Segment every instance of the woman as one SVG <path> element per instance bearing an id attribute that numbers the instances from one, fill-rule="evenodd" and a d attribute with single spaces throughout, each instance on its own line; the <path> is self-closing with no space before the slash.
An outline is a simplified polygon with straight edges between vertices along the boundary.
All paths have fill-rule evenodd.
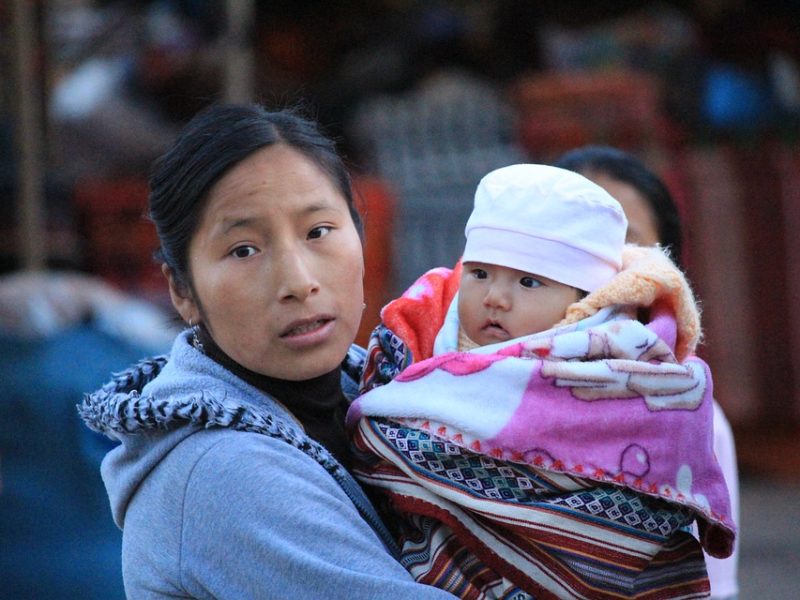
<path id="1" fill-rule="evenodd" d="M 447 593 L 415 583 L 392 555 L 397 549 L 366 496 L 347 471 L 350 458 L 343 420 L 364 354 L 351 346 L 363 311 L 363 261 L 359 227 L 347 173 L 332 144 L 308 121 L 288 111 L 269 112 L 258 106 L 213 106 L 192 119 L 172 148 L 156 163 L 151 177 L 150 214 L 159 234 L 162 268 L 175 309 L 190 327 L 176 338 L 169 357 L 144 361 L 85 399 L 79 410 L 88 425 L 122 442 L 103 460 L 102 471 L 116 524 L 123 529 L 122 561 L 126 592 L 129 598 L 378 598 L 447 598 Z"/>
<path id="2" fill-rule="evenodd" d="M 682 239 L 680 218 L 676 204 L 663 181 L 634 156 L 614 147 L 589 145 L 567 152 L 554 165 L 577 172 L 604 188 L 621 204 L 628 220 L 627 242 L 645 246 L 659 244 L 670 249 L 674 261 L 679 265 L 682 253 Z"/>
<path id="3" fill-rule="evenodd" d="M 659 244 L 669 249 L 675 260 L 679 265 L 682 253 L 680 217 L 675 203 L 665 184 L 639 160 L 630 154 L 615 148 L 604 146 L 587 146 L 565 153 L 554 165 L 578 172 L 603 187 L 621 203 L 629 223 L 627 241 L 645 246 Z M 738 521 L 739 504 L 738 477 L 734 442 L 731 427 L 719 405 L 714 402 L 714 449 L 726 480 L 729 491 L 734 518 Z M 732 600 L 738 593 L 737 574 L 738 550 L 735 546 L 733 555 L 725 559 L 706 556 L 711 589 L 711 597 L 718 600 Z"/>

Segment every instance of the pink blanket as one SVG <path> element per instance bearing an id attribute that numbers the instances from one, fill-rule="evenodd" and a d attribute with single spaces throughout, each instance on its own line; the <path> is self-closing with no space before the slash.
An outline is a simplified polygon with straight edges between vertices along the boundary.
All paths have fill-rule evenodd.
<path id="1" fill-rule="evenodd" d="M 417 581 L 440 587 L 466 599 L 509 598 L 619 598 L 654 599 L 707 597 L 709 588 L 700 544 L 685 529 L 696 519 L 702 544 L 712 556 L 729 556 L 735 536 L 727 490 L 713 451 L 712 379 L 705 363 L 693 355 L 701 333 L 695 299 L 683 275 L 660 250 L 628 247 L 623 257 L 623 271 L 605 286 L 568 308 L 566 318 L 551 331 L 459 353 L 456 296 L 461 267 L 431 270 L 382 311 L 382 323 L 372 334 L 360 389 L 364 392 L 347 413 L 361 461 L 354 471 L 361 482 L 383 492 L 398 517 L 401 562 Z"/>
<path id="2" fill-rule="evenodd" d="M 470 451 L 556 473 L 571 474 L 587 480 L 621 486 L 693 509 L 698 515 L 702 546 L 713 556 L 724 557 L 731 553 L 735 530 L 731 516 L 727 489 L 712 449 L 712 380 L 706 364 L 696 357 L 677 363 L 666 340 L 675 340 L 675 321 L 667 311 L 658 312 L 646 326 L 607 309 L 586 320 L 506 345 L 443 354 L 410 365 L 391 382 L 370 391 L 354 402 L 347 419 L 352 425 L 362 417 L 382 417 L 411 428 L 420 429 Z"/>
<path id="3" fill-rule="evenodd" d="M 631 489 L 696 511 L 703 546 L 712 556 L 725 557 L 731 553 L 735 533 L 726 485 L 713 452 L 712 378 L 706 363 L 692 354 L 700 335 L 699 318 L 689 283 L 660 250 L 630 246 L 625 250 L 623 271 L 611 282 L 568 309 L 567 320 L 547 332 L 467 352 L 448 352 L 431 358 L 438 333 L 446 329 L 461 270 L 460 262 L 453 270 L 441 268 L 426 273 L 403 295 L 382 310 L 383 325 L 372 335 L 362 389 L 367 392 L 352 405 L 347 421 L 352 425 L 363 417 L 385 418 L 403 426 L 420 429 L 477 454 Z M 638 313 L 643 322 L 627 318 Z"/>

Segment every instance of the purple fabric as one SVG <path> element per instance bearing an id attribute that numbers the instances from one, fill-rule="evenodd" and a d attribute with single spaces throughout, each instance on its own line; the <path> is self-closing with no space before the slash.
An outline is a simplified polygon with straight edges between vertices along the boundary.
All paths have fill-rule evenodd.
<path id="1" fill-rule="evenodd" d="M 409 426 L 421 428 L 472 451 L 542 469 L 625 487 L 697 510 L 701 540 L 709 555 L 729 556 L 735 533 L 727 489 L 713 450 L 713 384 L 707 364 L 695 356 L 678 365 L 672 353 L 676 327 L 671 314 L 656 315 L 648 325 L 632 320 L 610 320 L 584 328 L 579 324 L 518 340 L 506 346 L 447 353 L 411 365 L 389 384 L 374 389 L 356 401 L 348 418 L 351 422 L 362 416 L 386 417 Z"/>

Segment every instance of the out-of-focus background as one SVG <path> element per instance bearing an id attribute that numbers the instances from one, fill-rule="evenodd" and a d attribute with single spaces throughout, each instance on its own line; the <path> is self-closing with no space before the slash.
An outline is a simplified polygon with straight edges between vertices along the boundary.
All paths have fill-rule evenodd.
<path id="1" fill-rule="evenodd" d="M 0 0 L 0 547 L 0 596 L 6 598 L 122 598 L 118 533 L 111 522 L 97 466 L 109 443 L 78 424 L 73 405 L 114 372 L 147 354 L 166 351 L 176 327 L 159 271 L 152 259 L 157 239 L 144 215 L 149 166 L 197 109 L 216 101 L 258 101 L 272 107 L 301 104 L 337 139 L 351 167 L 366 217 L 367 309 L 359 340 L 364 343 L 382 305 L 431 266 L 451 266 L 458 260 L 475 185 L 488 170 L 515 162 L 550 162 L 567 150 L 590 142 L 614 145 L 635 153 L 663 176 L 680 205 L 686 234 L 684 264 L 702 302 L 706 340 L 700 352 L 713 369 L 716 395 L 734 429 L 742 481 L 741 598 L 787 598 L 800 596 L 800 143 L 800 1 L 697 0 L 693 1 L 437 0 L 227 0 Z"/>

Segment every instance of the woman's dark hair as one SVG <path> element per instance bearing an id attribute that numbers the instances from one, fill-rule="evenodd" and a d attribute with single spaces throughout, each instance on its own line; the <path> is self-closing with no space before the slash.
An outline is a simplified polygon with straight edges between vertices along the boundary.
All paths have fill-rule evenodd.
<path id="1" fill-rule="evenodd" d="M 168 265 L 178 286 L 191 285 L 188 267 L 188 248 L 206 204 L 209 190 L 218 180 L 239 163 L 260 149 L 280 143 L 299 151 L 326 173 L 346 200 L 356 227 L 361 234 L 361 221 L 354 204 L 350 175 L 332 140 L 322 134 L 316 123 L 302 116 L 294 109 L 270 111 L 259 105 L 215 104 L 201 111 L 188 123 L 171 149 L 154 162 L 150 178 L 149 217 L 155 224 L 160 243 L 157 258 Z"/>
<path id="2" fill-rule="evenodd" d="M 680 216 L 676 203 L 663 181 L 641 161 L 631 154 L 613 147 L 598 145 L 588 145 L 567 152 L 556 161 L 554 166 L 570 170 L 588 176 L 595 174 L 604 174 L 616 180 L 629 185 L 636 189 L 648 203 L 656 218 L 661 246 L 669 247 L 674 261 L 679 264 L 682 254 L 682 234 Z"/>

